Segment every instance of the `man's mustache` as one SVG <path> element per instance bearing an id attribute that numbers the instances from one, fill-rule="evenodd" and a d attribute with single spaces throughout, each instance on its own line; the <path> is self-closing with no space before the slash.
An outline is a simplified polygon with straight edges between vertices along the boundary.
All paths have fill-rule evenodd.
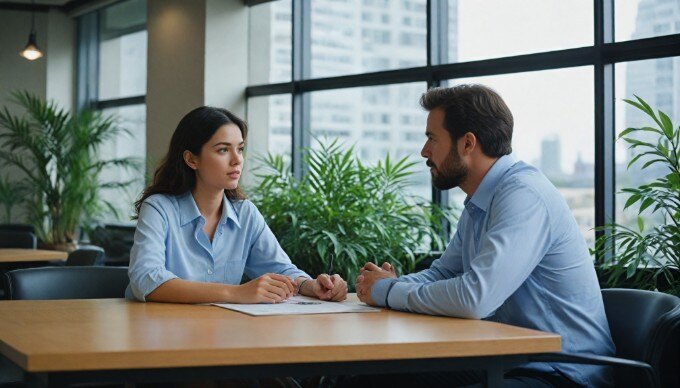
<path id="1" fill-rule="evenodd" d="M 435 167 L 434 163 L 432 163 L 429 159 L 426 161 L 426 165 L 429 167 Z"/>

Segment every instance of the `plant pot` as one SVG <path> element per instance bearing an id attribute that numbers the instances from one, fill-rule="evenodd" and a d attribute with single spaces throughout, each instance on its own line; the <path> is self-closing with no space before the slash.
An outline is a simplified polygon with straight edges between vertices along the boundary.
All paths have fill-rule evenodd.
<path id="1" fill-rule="evenodd" d="M 50 250 L 63 251 L 69 253 L 77 249 L 78 245 L 77 242 L 73 241 L 71 242 L 56 243 L 48 244 L 41 244 L 40 249 Z"/>

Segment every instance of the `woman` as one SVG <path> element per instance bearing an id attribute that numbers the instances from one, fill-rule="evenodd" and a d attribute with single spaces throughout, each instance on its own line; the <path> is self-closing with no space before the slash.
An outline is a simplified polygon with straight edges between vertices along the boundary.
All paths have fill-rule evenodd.
<path id="1" fill-rule="evenodd" d="M 293 265 L 253 203 L 247 200 L 238 185 L 243 165 L 243 152 L 247 130 L 245 122 L 226 110 L 210 107 L 199 107 L 182 118 L 172 137 L 168 153 L 155 173 L 152 184 L 146 188 L 135 205 L 138 222 L 131 254 L 129 273 L 130 281 L 125 297 L 146 301 L 186 303 L 226 302 L 231 303 L 278 303 L 297 293 L 325 300 L 341 301 L 346 298 L 348 284 L 338 275 L 321 274 L 315 280 Z M 244 284 L 240 284 L 244 271 L 251 280 Z"/>

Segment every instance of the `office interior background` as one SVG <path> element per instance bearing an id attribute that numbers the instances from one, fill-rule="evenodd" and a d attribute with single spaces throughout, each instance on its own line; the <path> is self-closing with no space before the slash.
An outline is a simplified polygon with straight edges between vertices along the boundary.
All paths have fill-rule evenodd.
<path id="1" fill-rule="evenodd" d="M 129 223 L 134 201 L 165 151 L 178 120 L 191 109 L 204 104 L 224 107 L 247 119 L 250 127 L 244 185 L 254 185 L 253 157 L 269 152 L 284 155 L 297 175 L 304 171 L 300 156 L 304 147 L 316 147 L 324 138 L 338 139 L 347 147 L 354 146 L 360 159 L 372 164 L 388 155 L 417 160 L 415 179 L 408 185 L 411 193 L 441 204 L 460 205 L 465 195 L 459 190 L 440 192 L 431 188 L 429 173 L 419 153 L 424 140 L 426 112 L 418 105 L 419 96 L 430 87 L 480 82 L 497 90 L 508 104 L 515 117 L 513 155 L 540 168 L 564 195 L 589 245 L 595 244 L 595 228 L 613 220 L 634 224 L 637 213 L 623 210 L 622 187 L 639 184 L 664 173 L 658 169 L 626 169 L 633 153 L 615 137 L 625 128 L 649 125 L 647 118 L 621 100 L 638 95 L 678 123 L 680 113 L 680 0 L 280 0 L 276 1 L 238 0 L 128 0 L 120 1 L 14 0 L 0 3 L 0 103 L 12 110 L 6 99 L 14 90 L 26 90 L 57 102 L 70 111 L 89 107 L 117 115 L 131 134 L 118 137 L 100 151 L 103 158 L 133 156 L 145 161 L 145 170 L 136 173 L 114 168 L 107 170 L 103 179 L 137 180 L 124 196 L 119 192 L 104 193 L 122 213 L 101 222 Z M 32 62 L 17 55 L 25 44 L 34 14 L 38 44 L 46 55 Z"/>

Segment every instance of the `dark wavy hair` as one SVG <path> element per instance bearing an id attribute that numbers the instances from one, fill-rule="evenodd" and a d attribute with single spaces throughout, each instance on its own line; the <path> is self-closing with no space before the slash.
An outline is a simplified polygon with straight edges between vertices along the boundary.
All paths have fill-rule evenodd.
<path id="1" fill-rule="evenodd" d="M 247 136 L 247 124 L 237 116 L 225 109 L 206 106 L 202 106 L 191 111 L 182 118 L 172 136 L 168 152 L 156 170 L 151 184 L 145 188 L 141 196 L 135 203 L 135 215 L 132 219 L 137 219 L 143 202 L 150 196 L 156 194 L 162 194 L 179 195 L 193 189 L 196 183 L 196 172 L 185 163 L 183 156 L 184 151 L 188 150 L 195 155 L 199 155 L 202 147 L 214 134 L 222 126 L 228 124 L 235 124 L 240 130 L 244 141 Z M 231 200 L 240 200 L 246 198 L 240 187 L 230 190 L 225 190 L 227 198 Z"/>
<path id="2" fill-rule="evenodd" d="M 444 127 L 448 132 L 452 140 L 457 140 L 468 132 L 472 132 L 476 137 L 485 155 L 492 157 L 499 157 L 510 154 L 512 150 L 511 145 L 514 121 L 512 113 L 498 93 L 488 87 L 478 84 L 461 84 L 453 87 L 443 87 L 430 89 L 421 96 L 420 103 L 422 107 L 428 111 L 438 108 L 444 109 Z"/>

